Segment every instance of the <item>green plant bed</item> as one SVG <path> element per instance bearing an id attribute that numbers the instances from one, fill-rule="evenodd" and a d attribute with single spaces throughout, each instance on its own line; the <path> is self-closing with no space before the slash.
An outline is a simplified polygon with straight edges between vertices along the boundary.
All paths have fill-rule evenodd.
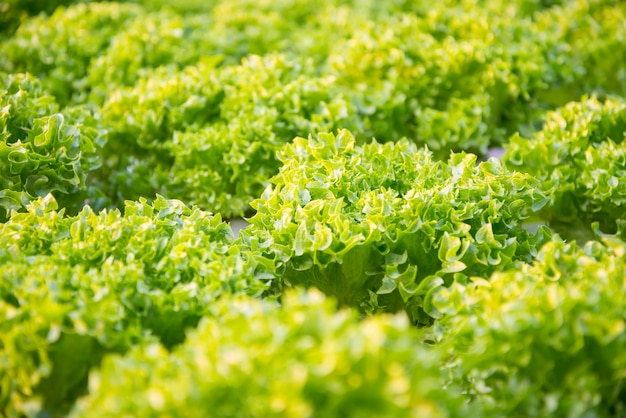
<path id="1" fill-rule="evenodd" d="M 316 0 L 229 0 L 29 1 L 0 0 L 0 416 L 14 418 L 80 416 L 195 417 L 293 417 L 408 416 L 461 417 L 626 417 L 624 281 L 626 210 L 626 3 L 613 0 Z"/>

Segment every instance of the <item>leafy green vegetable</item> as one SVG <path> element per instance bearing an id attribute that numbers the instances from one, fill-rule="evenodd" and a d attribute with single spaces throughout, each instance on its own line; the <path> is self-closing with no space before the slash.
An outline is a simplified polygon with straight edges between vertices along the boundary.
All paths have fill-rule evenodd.
<path id="1" fill-rule="evenodd" d="M 42 79 L 43 85 L 57 100 L 63 106 L 71 102 L 83 102 L 86 98 L 86 76 L 90 61 L 94 56 L 98 55 L 109 42 L 113 34 L 120 30 L 130 18 L 137 15 L 141 9 L 134 5 L 114 3 L 76 4 L 68 8 L 60 7 L 50 16 L 42 15 L 27 20 L 18 30 L 15 35 L 0 45 L 0 53 L 5 57 L 0 62 L 0 69 L 9 72 L 28 72 Z"/>
<path id="2" fill-rule="evenodd" d="M 53 97 L 48 95 L 37 80 L 28 74 L 16 74 L 8 75 L 0 73 L 0 222 L 5 221 L 10 211 L 23 209 L 27 202 L 38 197 L 51 193 L 63 200 L 64 206 L 74 210 L 82 206 L 82 201 L 88 194 L 86 183 L 87 174 L 99 166 L 100 158 L 97 152 L 104 140 L 104 133 L 95 127 L 92 115 L 86 108 L 67 109 L 61 114 Z"/>
<path id="3" fill-rule="evenodd" d="M 391 311 L 405 308 L 413 322 L 430 323 L 438 314 L 430 305 L 430 298 L 436 288 L 475 275 L 489 276 L 493 271 L 504 269 L 521 260 L 532 260 L 537 243 L 545 240 L 546 229 L 532 236 L 522 228 L 523 220 L 545 204 L 546 199 L 536 187 L 536 182 L 528 176 L 508 171 L 495 160 L 477 164 L 475 155 L 453 154 L 448 163 L 436 162 L 427 150 L 418 150 L 407 141 L 383 144 L 373 143 L 359 147 L 350 133 L 344 130 L 337 135 L 323 134 L 308 139 L 296 138 L 280 155 L 283 166 L 261 198 L 251 202 L 257 212 L 250 220 L 251 226 L 242 232 L 241 240 L 265 242 L 267 256 L 276 260 L 283 281 L 291 285 L 316 286 L 339 299 L 340 303 L 358 307 L 367 311 L 383 309 Z"/>
<path id="4" fill-rule="evenodd" d="M 109 143 L 105 151 L 107 164 L 101 176 L 109 181 L 119 200 L 162 193 L 169 197 L 178 198 L 228 216 L 245 214 L 249 210 L 248 203 L 262 191 L 270 176 L 277 171 L 276 151 L 299 132 L 316 132 L 356 123 L 353 108 L 341 95 L 334 97 L 332 93 L 332 78 L 312 78 L 312 70 L 304 68 L 302 62 L 289 60 L 284 55 L 270 55 L 263 58 L 254 56 L 247 58 L 241 65 L 214 69 L 215 62 L 201 63 L 169 76 L 165 70 L 140 81 L 135 87 L 121 90 L 112 95 L 102 108 L 103 123 L 110 128 Z"/>
<path id="5" fill-rule="evenodd" d="M 527 172 L 542 180 L 542 189 L 551 199 L 545 216 L 556 226 L 565 224 L 564 234 L 572 233 L 570 224 L 580 219 L 586 221 L 581 225 L 588 228 L 592 222 L 597 221 L 603 231 L 613 233 L 625 221 L 626 195 L 626 102 L 620 97 L 611 97 L 602 102 L 595 98 L 589 98 L 579 102 L 573 102 L 555 112 L 548 114 L 543 130 L 528 140 L 518 136 L 512 138 L 504 158 L 505 163 L 509 168 Z M 588 239 L 593 236 L 590 231 L 582 239 Z"/>
<path id="6" fill-rule="evenodd" d="M 262 279 L 269 264 L 260 264 L 254 252 L 231 245 L 232 231 L 219 218 L 196 209 L 189 209 L 180 202 L 157 198 L 153 204 L 128 202 L 123 216 L 117 211 L 95 213 L 87 207 L 75 217 L 66 217 L 50 195 L 31 204 L 28 213 L 14 213 L 8 222 L 0 226 L 0 395 L 0 411 L 11 416 L 34 410 L 56 413 L 69 407 L 77 396 L 85 392 L 88 370 L 97 364 L 105 352 L 123 352 L 141 341 L 158 339 L 167 347 L 181 343 L 186 327 L 193 327 L 215 301 L 225 294 L 243 292 L 261 296 L 267 287 Z"/>
<path id="7" fill-rule="evenodd" d="M 610 94 L 626 95 L 626 73 L 621 65 L 626 56 L 626 28 L 623 23 L 626 16 L 626 5 L 622 2 L 616 2 L 612 0 L 576 0 L 566 2 L 560 7 L 555 7 L 535 17 L 539 31 L 543 31 L 547 29 L 553 32 L 557 38 L 563 39 L 569 47 L 567 52 L 574 61 L 574 67 L 578 75 L 573 78 L 571 83 L 546 92 L 546 96 L 557 97 L 564 94 L 574 100 L 585 94 L 605 95 Z M 564 57 L 553 51 L 548 50 L 556 63 L 564 63 Z"/>
<path id="8" fill-rule="evenodd" d="M 286 293 L 281 307 L 245 298 L 222 301 L 212 307 L 213 316 L 204 320 L 183 345 L 178 347 L 170 354 L 159 345 L 139 347 L 123 357 L 110 357 L 105 360 L 101 371 L 90 380 L 91 395 L 81 401 L 73 416 L 158 416 L 175 415 L 228 417 L 232 416 L 337 417 L 347 416 L 382 417 L 426 416 L 430 417 L 463 416 L 473 410 L 465 407 L 463 398 L 452 389 L 441 389 L 442 381 L 435 354 L 422 345 L 404 317 L 395 316 L 379 316 L 360 321 L 355 312 L 344 310 L 336 312 L 335 303 L 318 292 Z"/>
<path id="9" fill-rule="evenodd" d="M 486 406 L 492 416 L 533 417 L 556 416 L 594 416 L 601 417 L 622 416 L 626 410 L 626 382 L 625 378 L 626 352 L 626 281 L 626 245 L 613 237 L 607 237 L 604 245 L 593 241 L 580 250 L 576 245 L 554 240 L 542 248 L 535 263 L 516 270 L 495 273 L 488 281 L 476 276 L 468 285 L 454 284 L 448 289 L 440 289 L 433 299 L 434 306 L 446 315 L 435 324 L 436 333 L 443 342 L 439 348 L 451 356 L 448 367 L 451 381 L 464 384 L 474 401 Z"/>
<path id="10" fill-rule="evenodd" d="M 177 0 L 131 0 L 127 2 L 0 0 L 0 416 L 14 417 L 79 415 L 130 416 L 548 416 L 597 417 L 626 415 L 623 366 L 625 213 L 626 143 L 626 3 L 613 0 L 316 0 Z M 222 218 L 251 215 L 249 227 L 236 238 Z M 295 289 L 288 287 L 317 287 L 330 297 Z M 584 243 L 583 250 L 554 233 Z M 504 149 L 503 161 L 486 158 Z"/>
<path id="11" fill-rule="evenodd" d="M 208 16 L 202 14 L 186 18 L 171 12 L 164 11 L 156 13 L 142 14 L 130 21 L 128 26 L 116 33 L 103 53 L 92 60 L 88 70 L 88 81 L 93 90 L 90 100 L 101 102 L 111 95 L 112 87 L 123 86 L 134 86 L 140 78 L 150 74 L 154 69 L 167 68 L 170 74 L 217 54 L 212 39 L 206 30 Z M 219 63 L 219 56 L 215 59 Z"/>

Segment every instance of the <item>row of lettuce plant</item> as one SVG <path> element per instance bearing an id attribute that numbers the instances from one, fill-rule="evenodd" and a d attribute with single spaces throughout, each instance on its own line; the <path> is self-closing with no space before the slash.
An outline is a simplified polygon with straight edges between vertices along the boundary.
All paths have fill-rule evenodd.
<path id="1" fill-rule="evenodd" d="M 0 42 L 0 274 L 0 414 L 4 416 L 348 416 L 620 416 L 626 414 L 624 345 L 626 341 L 624 212 L 626 104 L 617 94 L 624 94 L 624 4 L 612 1 L 447 1 L 341 2 L 271 1 L 254 8 L 251 1 L 197 3 L 161 0 L 172 8 L 162 10 L 149 2 L 80 4 L 33 17 Z M 223 218 L 252 212 L 249 225 L 236 240 Z M 35 1 L 20 5 L 20 16 L 53 10 Z M 504 145 L 504 159 L 482 161 L 487 148 Z M 541 116 L 584 92 L 596 94 Z"/>
<path id="2" fill-rule="evenodd" d="M 82 212 L 78 217 L 63 217 L 50 198 L 33 203 L 28 214 L 17 214 L 3 228 L 2 302 L 3 320 L 3 409 L 9 415 L 63 412 L 89 387 L 89 396 L 81 399 L 73 414 L 102 416 L 213 413 L 219 416 L 275 414 L 281 416 L 342 416 L 360 411 L 366 416 L 413 416 L 418 413 L 436 416 L 588 416 L 619 416 L 624 410 L 623 354 L 626 342 L 624 303 L 626 244 L 610 235 L 581 249 L 556 237 L 546 243 L 531 263 L 520 263 L 486 277 L 473 276 L 436 289 L 431 300 L 436 322 L 418 332 L 403 315 L 379 314 L 362 321 L 356 310 L 336 310 L 335 302 L 314 292 L 286 291 L 279 305 L 273 297 L 260 302 L 257 296 L 270 294 L 264 278 L 270 278 L 267 260 L 231 244 L 229 229 L 220 219 L 160 198 L 154 205 L 128 203 L 127 214 Z M 185 327 L 195 327 L 200 324 L 183 343 Z M 88 374 L 108 354 L 99 372 Z"/>
<path id="3" fill-rule="evenodd" d="M 26 213 L 15 213 L 0 229 L 0 411 L 6 416 L 33 416 L 43 411 L 54 414 L 68 410 L 77 396 L 85 392 L 88 372 L 108 352 L 122 353 L 144 341 L 158 341 L 168 348 L 180 343 L 187 327 L 193 327 L 222 295 L 241 292 L 259 296 L 265 292 L 267 271 L 273 267 L 257 253 L 234 245 L 231 228 L 221 218 L 197 209 L 189 209 L 180 202 L 158 198 L 150 205 L 145 201 L 127 202 L 123 216 L 118 210 L 95 212 L 87 207 L 75 216 L 66 216 L 52 196 L 31 202 Z"/>
<path id="4" fill-rule="evenodd" d="M 258 196 L 279 167 L 275 154 L 293 137 L 348 127 L 362 144 L 374 137 L 382 141 L 406 138 L 419 144 L 427 144 L 438 159 L 446 160 L 450 151 L 470 151 L 483 156 L 490 147 L 501 145 L 517 130 L 530 137 L 540 124 L 543 112 L 588 93 L 625 93 L 625 75 L 618 64 L 624 56 L 624 4 L 610 1 L 574 1 L 543 8 L 532 2 L 518 2 L 506 7 L 494 1 L 468 1 L 427 6 L 417 1 L 381 6 L 374 2 L 322 2 L 315 12 L 307 2 L 274 1 L 256 9 L 243 2 L 218 2 L 205 10 L 187 14 L 173 9 L 154 10 L 132 3 L 83 3 L 29 19 L 10 37 L 0 43 L 0 68 L 8 73 L 27 72 L 34 75 L 63 108 L 68 105 L 86 104 L 96 115 L 92 128 L 109 131 L 111 144 L 101 152 L 100 168 L 91 180 L 109 200 L 101 205 L 123 207 L 123 201 L 157 193 L 230 217 L 250 213 L 249 202 Z"/>
<path id="5" fill-rule="evenodd" d="M 624 399 L 619 355 L 624 337 L 623 303 L 624 245 L 618 237 L 604 235 L 581 250 L 542 227 L 533 232 L 523 222 L 551 205 L 551 188 L 528 174 L 508 171 L 497 159 L 477 164 L 474 155 L 453 154 L 446 164 L 407 141 L 359 146 L 348 131 L 294 140 L 280 156 L 283 166 L 263 195 L 251 204 L 258 211 L 236 241 L 221 218 L 160 197 L 152 204 L 127 202 L 123 216 L 119 211 L 95 212 L 87 207 L 75 216 L 65 215 L 51 195 L 31 203 L 27 213 L 14 212 L 0 230 L 2 333 L 2 406 L 4 413 L 13 416 L 66 412 L 87 389 L 90 376 L 106 355 L 132 353 L 104 363 L 102 374 L 91 378 L 90 396 L 78 407 L 111 415 L 165 413 L 187 404 L 205 412 L 208 397 L 237 388 L 251 415 L 273 412 L 289 416 L 307 412 L 338 416 L 369 399 L 374 414 L 407 416 L 426 410 L 446 416 L 492 415 L 541 416 L 554 413 L 582 416 L 592 410 L 604 417 L 622 411 Z M 342 306 L 358 308 L 333 320 L 331 302 L 307 302 L 303 293 L 281 306 L 277 301 L 288 287 L 318 287 Z M 383 311 L 394 313 L 406 313 L 362 323 L 355 316 Z M 599 139 L 617 130 L 615 117 L 594 130 Z M 177 397 L 166 387 L 183 383 L 199 389 Z M 323 350 L 334 350 L 335 361 L 327 371 L 309 355 L 323 362 L 330 354 Z M 376 343 L 356 340 L 380 335 L 375 353 L 362 349 Z M 237 401 L 217 401 L 225 417 Z M 401 318 L 423 330 L 416 334 L 396 322 Z M 147 391 L 143 402 L 119 394 Z M 330 375 L 337 380 L 336 392 L 321 383 Z M 221 368 L 216 358 L 240 352 Z M 188 343 L 184 331 L 202 322 Z M 279 391 L 294 378 L 291 396 Z M 301 327 L 308 314 L 317 328 Z M 242 333 L 242 321 L 258 333 Z M 275 372 L 270 363 L 285 374 L 274 382 Z M 327 331 L 319 345 L 313 336 Z M 375 363 L 385 372 L 369 372 Z M 304 306 L 292 301 L 304 296 Z M 193 373 L 194 364 L 207 365 Z M 142 373 L 155 369 L 158 377 Z M 229 295 L 244 294 L 238 302 Z M 292 343 L 295 351 L 281 351 Z M 337 404 L 327 399 L 337 393 Z M 301 381 L 292 373 L 299 368 Z"/>
<path id="6" fill-rule="evenodd" d="M 623 416 L 626 406 L 626 390 L 624 376 L 626 340 L 624 299 L 626 267 L 625 242 L 606 236 L 603 243 L 591 242 L 583 248 L 556 239 L 544 246 L 533 263 L 496 273 L 487 280 L 476 276 L 466 284 L 456 283 L 437 292 L 433 304 L 442 316 L 427 333 L 420 334 L 409 327 L 406 318 L 384 314 L 357 321 L 354 311 L 335 311 L 335 305 L 315 292 L 287 291 L 281 307 L 245 297 L 213 306 L 214 317 L 205 318 L 185 342 L 170 353 L 158 344 L 134 349 L 126 356 L 110 356 L 90 381 L 91 394 L 80 401 L 72 416 L 163 416 L 180 414 L 226 416 L 367 416 L 403 417 L 418 416 L 543 417 L 547 416 L 600 417 Z M 433 347 L 423 343 L 430 339 L 438 341 Z"/>

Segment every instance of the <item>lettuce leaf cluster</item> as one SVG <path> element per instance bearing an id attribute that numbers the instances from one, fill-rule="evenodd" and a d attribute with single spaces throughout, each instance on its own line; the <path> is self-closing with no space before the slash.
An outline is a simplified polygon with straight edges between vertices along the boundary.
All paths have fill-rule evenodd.
<path id="1" fill-rule="evenodd" d="M 0 415 L 10 417 L 98 416 L 264 416 L 609 417 L 626 415 L 625 367 L 626 315 L 624 311 L 626 166 L 624 143 L 626 128 L 626 4 L 612 0 L 393 0 L 136 1 L 123 2 L 0 0 Z M 225 220 L 246 215 L 249 225 L 237 234 Z"/>
<path id="2" fill-rule="evenodd" d="M 286 417 L 309 416 L 390 416 L 400 417 L 421 416 L 438 417 L 463 416 L 473 410 L 463 405 L 454 390 L 441 390 L 443 379 L 437 365 L 437 354 L 424 347 L 415 345 L 416 332 L 402 316 L 378 316 L 361 321 L 354 311 L 344 310 L 337 312 L 335 302 L 314 291 L 304 292 L 285 293 L 282 306 L 247 298 L 239 298 L 212 306 L 212 316 L 205 318 L 184 344 L 178 347 L 170 354 L 160 344 L 137 348 L 124 357 L 110 357 L 106 359 L 100 372 L 89 381 L 93 395 L 82 400 L 72 416 L 121 416 L 179 415 L 182 411 L 190 416 L 275 416 Z"/>
<path id="3" fill-rule="evenodd" d="M 529 173 L 542 181 L 541 189 L 550 197 L 550 203 L 542 217 L 566 234 L 583 240 L 593 237 L 593 229 L 598 228 L 606 233 L 623 232 L 626 204 L 626 110 L 626 101 L 619 97 L 610 97 L 602 101 L 593 97 L 571 103 L 547 115 L 543 129 L 530 139 L 519 136 L 512 137 L 504 158 L 507 167 Z M 573 229 L 567 225 L 583 220 L 582 225 Z M 591 226 L 597 221 L 597 226 Z"/>
<path id="4" fill-rule="evenodd" d="M 60 198 L 69 211 L 81 208 L 89 194 L 86 180 L 89 173 L 99 167 L 102 159 L 98 152 L 105 140 L 105 132 L 96 125 L 92 114 L 88 109 L 79 107 L 60 109 L 54 98 L 44 90 L 39 80 L 28 74 L 10 74 L 0 73 L 0 221 L 6 221 L 11 210 L 22 210 L 29 201 L 52 193 Z"/>
<path id="5" fill-rule="evenodd" d="M 485 405 L 493 416 L 622 416 L 626 411 L 626 381 L 624 376 L 626 341 L 625 307 L 626 273 L 625 242 L 608 236 L 603 242 L 589 242 L 584 248 L 558 241 L 545 244 L 534 263 L 518 269 L 495 273 L 488 281 L 478 277 L 466 285 L 456 284 L 439 292 L 434 298 L 434 305 L 447 315 L 435 326 L 436 337 L 442 340 L 440 348 L 450 356 L 447 368 L 452 382 L 461 382 L 475 402 Z"/>
<path id="6" fill-rule="evenodd" d="M 266 255 L 275 260 L 282 281 L 289 285 L 315 286 L 336 297 L 343 304 L 358 307 L 366 311 L 406 309 L 412 321 L 427 324 L 439 314 L 431 307 L 431 295 L 440 286 L 475 275 L 489 276 L 494 271 L 504 269 L 520 261 L 532 259 L 537 248 L 550 232 L 544 228 L 533 235 L 523 228 L 523 221 L 548 201 L 530 176 L 508 171 L 496 160 L 476 164 L 476 156 L 466 154 L 453 154 L 447 163 L 434 160 L 431 153 L 406 141 L 358 146 L 350 132 L 343 130 L 338 135 L 324 134 L 306 139 L 297 137 L 280 155 L 283 166 L 263 195 L 251 203 L 256 213 L 250 220 L 250 227 L 242 232 L 242 239 L 264 243 Z"/>
<path id="7" fill-rule="evenodd" d="M 255 254 L 232 244 L 232 230 L 220 218 L 197 209 L 189 209 L 180 202 L 157 198 L 151 205 L 144 200 L 127 203 L 123 215 L 118 211 L 95 212 L 87 207 L 76 216 L 68 216 L 58 209 L 56 201 L 49 195 L 30 204 L 27 213 L 15 213 L 8 222 L 0 225 L 0 393 L 0 411 L 11 416 L 39 410 L 66 411 L 86 388 L 88 371 L 97 365 L 104 354 L 112 352 L 122 353 L 142 341 L 159 341 L 168 348 L 184 340 L 186 327 L 194 327 L 215 301 L 228 294 L 243 293 L 260 296 L 265 290 L 264 270 L 272 267 Z"/>

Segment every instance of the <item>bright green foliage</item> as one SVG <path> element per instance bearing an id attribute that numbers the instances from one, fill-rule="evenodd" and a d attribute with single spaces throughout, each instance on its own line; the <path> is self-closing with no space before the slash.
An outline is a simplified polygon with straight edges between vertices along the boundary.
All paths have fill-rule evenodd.
<path id="1" fill-rule="evenodd" d="M 396 316 L 377 316 L 361 321 L 353 311 L 336 311 L 335 303 L 318 292 L 286 293 L 281 307 L 245 298 L 223 301 L 212 307 L 213 317 L 205 319 L 186 341 L 171 354 L 158 345 L 139 347 L 124 357 L 110 357 L 105 360 L 101 371 L 89 381 L 92 395 L 81 401 L 74 417 L 165 416 L 259 417 L 264 416 L 289 417 L 415 417 L 467 416 L 470 411 L 463 407 L 464 400 L 451 389 L 444 390 L 436 355 L 424 348 L 404 317 Z"/>
<path id="2" fill-rule="evenodd" d="M 168 75 L 167 71 L 142 80 L 133 88 L 118 89 L 101 108 L 103 124 L 109 127 L 109 140 L 103 152 L 105 164 L 97 176 L 103 185 L 108 185 L 107 193 L 118 205 L 126 199 L 135 199 L 141 196 L 151 197 L 160 191 L 161 185 L 167 181 L 166 174 L 173 159 L 168 149 L 172 149 L 172 135 L 176 130 L 191 129 L 198 129 L 219 115 L 219 102 L 222 94 L 219 90 L 216 82 L 210 82 L 213 65 L 207 64 L 188 68 L 179 73 Z"/>
<path id="3" fill-rule="evenodd" d="M 57 7 L 73 3 L 77 0 L 2 0 L 0 3 L 0 37 L 5 36 L 12 35 L 22 22 L 26 20 L 29 16 L 33 16 L 39 13 L 50 13 Z"/>
<path id="4" fill-rule="evenodd" d="M 42 15 L 30 19 L 21 26 L 14 36 L 0 46 L 0 70 L 11 72 L 28 72 L 42 79 L 44 87 L 54 95 L 60 104 L 65 105 L 71 101 L 81 102 L 86 99 L 87 82 L 86 77 L 90 61 L 96 55 L 110 42 L 111 36 L 121 29 L 131 17 L 136 15 L 140 9 L 136 6 L 113 3 L 94 3 L 92 4 L 79 4 L 68 8 L 60 7 L 50 16 Z"/>
<path id="5" fill-rule="evenodd" d="M 63 0 L 0 0 L 0 417 L 63 416 L 86 394 L 75 415 L 120 416 L 566 416 L 581 417 L 624 416 L 624 243 L 626 227 L 626 2 L 614 0 L 154 0 L 131 0 L 124 3 Z M 222 218 L 251 215 L 249 227 L 236 240 Z M 315 293 L 283 290 L 290 287 L 318 287 L 346 311 Z M 596 238 L 581 250 L 553 233 L 583 242 Z M 405 311 L 412 327 L 384 313 Z M 486 156 L 506 152 L 503 162 Z"/>
<path id="6" fill-rule="evenodd" d="M 385 309 L 393 311 L 404 307 L 414 322 L 429 323 L 436 314 L 430 307 L 430 298 L 436 288 L 454 281 L 463 281 L 470 275 L 489 276 L 491 272 L 509 267 L 517 260 L 530 260 L 534 254 L 536 240 L 543 240 L 544 229 L 535 238 L 521 228 L 523 220 L 547 202 L 530 176 L 508 172 L 495 160 L 476 165 L 476 156 L 455 153 L 447 163 L 435 162 L 427 150 L 418 150 L 406 141 L 381 145 L 375 142 L 359 148 L 350 132 L 343 130 L 338 135 L 324 134 L 307 139 L 297 138 L 280 155 L 283 166 L 261 198 L 251 202 L 257 212 L 250 220 L 251 226 L 241 234 L 244 240 L 262 242 L 269 257 L 275 259 L 283 280 L 290 285 L 316 286 L 339 299 L 341 303 L 369 310 Z"/>
<path id="7" fill-rule="evenodd" d="M 312 2 L 307 0 L 279 0 L 275 1 L 235 0 L 218 2 L 212 10 L 212 25 L 210 33 L 218 51 L 236 63 L 240 58 L 252 55 L 261 55 L 279 51 L 283 52 L 292 51 L 303 57 L 314 55 L 319 59 L 323 59 L 327 54 L 332 41 L 338 39 L 346 24 L 334 7 L 329 10 L 329 1 Z M 358 15 L 353 16 L 358 21 Z"/>
<path id="8" fill-rule="evenodd" d="M 558 241 L 547 244 L 541 251 L 535 263 L 519 269 L 495 274 L 488 281 L 477 277 L 468 285 L 455 284 L 438 292 L 433 299 L 434 306 L 445 315 L 434 328 L 442 342 L 439 348 L 450 355 L 449 368 L 451 381 L 465 385 L 474 402 L 484 405 L 496 416 L 523 417 L 567 416 L 572 417 L 617 417 L 626 414 L 626 244 L 609 236 L 603 245 L 597 242 L 590 243 L 583 249 Z"/>
<path id="9" fill-rule="evenodd" d="M 110 95 L 112 87 L 127 86 L 134 86 L 141 77 L 150 74 L 151 70 L 163 67 L 173 73 L 215 54 L 211 38 L 207 34 L 207 15 L 201 15 L 185 18 L 171 12 L 143 14 L 131 21 L 129 25 L 115 35 L 103 54 L 93 60 L 88 71 L 88 82 L 96 91 L 92 99 L 98 102 Z"/>
<path id="10" fill-rule="evenodd" d="M 136 86 L 129 88 L 121 88 L 112 93 L 101 109 L 103 124 L 110 129 L 111 147 L 126 147 L 131 151 L 138 148 L 143 153 L 153 151 L 157 153 L 171 147 L 172 135 L 175 131 L 196 130 L 218 117 L 223 93 L 213 73 L 215 63 L 210 63 L 188 67 L 182 71 L 171 74 L 165 69 L 150 77 L 139 80 Z"/>
<path id="11" fill-rule="evenodd" d="M 82 205 L 82 199 L 87 196 L 86 175 L 99 166 L 100 158 L 96 152 L 104 140 L 102 131 L 94 127 L 93 118 L 88 110 L 83 108 L 65 109 L 65 113 L 60 113 L 54 98 L 46 93 L 38 80 L 28 74 L 17 74 L 7 75 L 0 72 L 0 222 L 5 221 L 10 211 L 23 209 L 29 200 L 51 193 L 63 200 L 66 207 L 71 208 Z"/>
<path id="12" fill-rule="evenodd" d="M 358 6 L 352 7 L 333 0 L 322 0 L 314 2 L 306 0 L 279 0 L 265 1 L 241 0 L 200 2 L 192 0 L 137 0 L 145 10 L 161 10 L 160 5 L 166 4 L 165 10 L 173 10 L 184 22 L 179 21 L 187 28 L 183 37 L 190 41 L 189 49 L 182 54 L 198 53 L 208 46 L 213 50 L 212 54 L 222 54 L 228 64 L 239 64 L 242 58 L 251 55 L 261 55 L 280 52 L 315 58 L 316 63 L 322 62 L 327 56 L 332 45 L 345 37 L 347 33 L 365 19 L 379 17 L 385 8 L 370 1 L 357 1 Z M 159 26 L 160 22 L 155 17 L 163 18 L 164 13 L 148 15 L 144 22 L 152 21 L 155 25 L 149 36 L 140 41 L 161 49 L 154 41 L 162 38 L 166 45 L 170 43 L 172 33 Z M 171 21 L 166 17 L 165 26 L 171 26 Z M 111 51 L 111 60 L 116 60 L 113 56 L 116 51 Z M 179 48 L 174 41 L 174 49 Z M 133 44 L 138 39 L 132 39 Z"/>
<path id="13" fill-rule="evenodd" d="M 537 129 L 542 111 L 561 105 L 587 91 L 625 93 L 625 73 L 618 67 L 625 53 L 623 20 L 626 5 L 606 0 L 560 2 L 475 0 L 431 2 L 421 1 L 374 2 L 370 0 L 334 1 L 273 0 L 269 1 L 232 0 L 203 4 L 186 2 L 161 10 L 154 4 L 92 3 L 57 9 L 51 17 L 41 15 L 26 22 L 14 36 L 0 45 L 3 58 L 0 66 L 8 71 L 27 71 L 42 79 L 43 86 L 63 105 L 86 102 L 102 110 L 102 127 L 112 131 L 112 142 L 104 153 L 106 166 L 91 182 L 108 196 L 97 204 L 121 207 L 124 200 L 160 193 L 231 217 L 250 213 L 249 203 L 279 168 L 274 153 L 293 137 L 348 127 L 360 139 L 397 140 L 404 138 L 428 146 L 437 158 L 446 161 L 450 152 L 464 150 L 483 155 L 494 145 L 504 145 L 509 135 L 518 131 L 528 136 Z"/>
<path id="14" fill-rule="evenodd" d="M 507 134 L 522 127 L 528 129 L 545 103 L 538 102 L 536 96 L 549 89 L 556 89 L 571 78 L 571 60 L 565 43 L 541 32 L 537 33 L 535 25 L 523 19 L 514 19 L 510 11 L 499 17 L 470 3 L 428 10 L 427 17 L 416 15 L 393 15 L 382 22 L 369 22 L 362 25 L 347 42 L 338 44 L 329 57 L 330 72 L 337 75 L 338 84 L 345 84 L 365 115 L 367 133 L 383 139 L 398 139 L 405 136 L 425 145 L 445 159 L 450 150 L 469 150 L 484 154 L 489 145 L 501 143 Z M 558 64 L 549 55 L 558 52 L 562 55 Z"/>
<path id="15" fill-rule="evenodd" d="M 87 208 L 73 218 L 56 211 L 56 202 L 49 196 L 30 204 L 28 213 L 15 213 L 7 223 L 0 225 L 0 382 L 0 412 L 9 416 L 36 410 L 60 411 L 70 405 L 77 396 L 85 391 L 88 370 L 98 363 L 105 352 L 123 352 L 140 341 L 156 337 L 168 347 L 183 341 L 186 327 L 194 326 L 216 300 L 225 294 L 241 292 L 259 295 L 267 288 L 260 278 L 266 266 L 258 264 L 254 255 L 231 244 L 231 230 L 220 218 L 195 209 L 189 209 L 180 202 L 158 198 L 153 204 L 128 202 L 123 216 L 118 211 L 95 213 Z"/>
<path id="16" fill-rule="evenodd" d="M 546 91 L 543 95 L 547 101 L 562 94 L 574 101 L 584 94 L 612 94 L 626 95 L 626 71 L 622 65 L 626 57 L 626 3 L 612 0 L 572 0 L 563 3 L 562 7 L 555 7 L 541 14 L 534 16 L 537 21 L 537 30 L 542 31 L 550 31 L 569 46 L 568 54 L 575 60 L 575 67 L 579 76 L 574 78 L 572 83 Z M 563 62 L 564 56 L 548 50 L 556 62 Z"/>
<path id="17" fill-rule="evenodd" d="M 612 1 L 596 2 L 591 6 L 585 1 L 568 2 L 545 10 L 532 2 L 522 2 L 518 7 L 534 12 L 532 20 L 520 16 L 520 10 L 510 2 L 492 1 L 453 2 L 437 7 L 415 6 L 417 14 L 392 14 L 381 19 L 360 24 L 347 41 L 337 43 L 328 57 L 328 71 L 337 76 L 337 83 L 347 86 L 348 94 L 363 114 L 365 135 L 387 140 L 405 136 L 419 143 L 424 143 L 444 160 L 451 150 L 468 150 L 484 154 L 488 147 L 502 143 L 515 131 L 532 132 L 536 127 L 540 114 L 545 110 L 578 98 L 586 91 L 625 93 L 626 73 L 619 68 L 625 49 L 624 5 Z M 609 62 L 597 62 L 610 56 Z M 599 25 L 603 36 L 597 35 Z"/>
<path id="18" fill-rule="evenodd" d="M 274 153 L 299 132 L 318 132 L 356 124 L 354 112 L 349 103 L 340 95 L 333 97 L 332 78 L 313 78 L 310 71 L 301 67 L 307 64 L 289 60 L 284 55 L 271 55 L 264 58 L 251 56 L 240 65 L 215 70 L 213 60 L 193 66 L 173 75 L 161 71 L 149 78 L 141 79 L 135 87 L 117 90 L 102 107 L 103 123 L 110 128 L 109 143 L 105 151 L 107 164 L 104 176 L 110 176 L 119 200 L 152 195 L 156 192 L 220 212 L 225 216 L 240 215 L 250 210 L 247 203 L 262 192 L 268 180 L 279 168 Z"/>
<path id="19" fill-rule="evenodd" d="M 212 1 L 184 0 L 129 0 L 129 2 L 141 4 L 146 10 L 153 10 L 172 9 L 178 12 L 191 14 L 201 12 L 205 12 L 210 10 L 214 7 L 216 2 Z"/>
<path id="20" fill-rule="evenodd" d="M 604 103 L 595 98 L 585 99 L 581 102 L 573 102 L 555 112 L 548 114 L 544 128 L 530 140 L 517 136 L 512 138 L 504 159 L 509 168 L 527 172 L 543 181 L 542 190 L 550 196 L 551 201 L 545 217 L 557 225 L 563 222 L 565 234 L 574 232 L 569 224 L 585 220 L 578 228 L 587 226 L 597 220 L 604 232 L 614 232 L 617 227 L 616 220 L 626 220 L 626 129 L 626 101 L 617 97 L 610 97 Z"/>
<path id="21" fill-rule="evenodd" d="M 343 126 L 354 127 L 358 120 L 350 103 L 342 96 L 333 92 L 333 78 L 305 76 L 309 71 L 302 68 L 308 64 L 291 61 L 281 55 L 271 56 L 263 58 L 253 56 L 245 60 L 241 66 L 226 67 L 218 76 L 219 85 L 223 87 L 223 97 L 220 106 L 219 120 L 199 131 L 175 134 L 171 151 L 174 156 L 174 161 L 165 190 L 166 195 L 179 197 L 222 213 L 226 216 L 239 215 L 250 211 L 249 202 L 261 194 L 271 176 L 278 171 L 279 163 L 274 154 L 300 132 L 323 132 Z"/>

